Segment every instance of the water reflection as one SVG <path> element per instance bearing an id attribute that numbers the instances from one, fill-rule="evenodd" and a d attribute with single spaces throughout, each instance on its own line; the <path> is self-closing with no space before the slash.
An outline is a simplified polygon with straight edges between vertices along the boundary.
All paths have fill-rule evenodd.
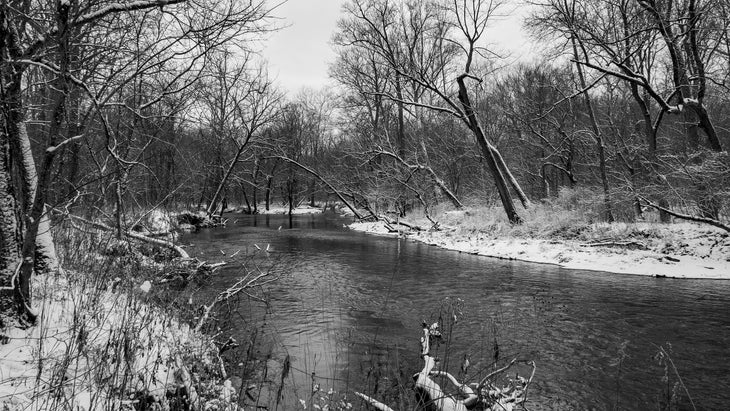
<path id="1" fill-rule="evenodd" d="M 454 330 L 453 357 L 470 356 L 474 370 L 490 368 L 496 339 L 501 358 L 515 357 L 535 360 L 538 365 L 537 381 L 530 397 L 538 403 L 530 409 L 615 409 L 655 408 L 662 388 L 663 367 L 653 358 L 661 344 L 671 343 L 673 359 L 699 409 L 726 409 L 730 404 L 730 392 L 719 388 L 730 386 L 730 317 L 730 283 L 717 281 L 677 280 L 565 270 L 552 266 L 497 260 L 442 250 L 416 242 L 360 234 L 341 228 L 348 221 L 333 215 L 318 216 L 295 216 L 290 227 L 287 216 L 230 216 L 228 228 L 206 230 L 183 239 L 194 244 L 192 254 L 212 261 L 242 249 L 260 268 L 277 270 L 282 279 L 269 287 L 267 295 L 271 302 L 270 324 L 277 334 L 277 341 L 292 357 L 292 366 L 302 373 L 297 383 L 305 387 L 312 371 L 319 378 L 350 381 L 350 386 L 365 382 L 364 377 L 376 363 L 411 373 L 418 367 L 417 348 L 421 319 L 437 319 L 441 302 L 448 298 L 462 298 L 464 315 Z M 224 289 L 236 275 L 232 272 L 219 276 L 212 289 Z"/>

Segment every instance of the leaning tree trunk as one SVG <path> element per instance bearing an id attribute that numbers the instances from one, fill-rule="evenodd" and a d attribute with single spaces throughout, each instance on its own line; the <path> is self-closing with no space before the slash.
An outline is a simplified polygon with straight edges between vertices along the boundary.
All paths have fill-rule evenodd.
<path id="1" fill-rule="evenodd" d="M 466 119 L 470 129 L 474 135 L 482 151 L 482 155 L 493 178 L 498 191 L 503 208 L 510 222 L 514 224 L 518 224 L 522 221 L 514 206 L 505 178 L 498 165 L 494 155 L 497 150 L 487 139 L 482 127 L 473 109 L 470 101 L 465 83 L 466 74 L 462 74 L 457 79 L 459 87 L 459 92 L 458 97 L 466 115 Z"/>
<path id="2" fill-rule="evenodd" d="M 350 203 L 342 193 L 337 189 L 327 180 L 316 171 L 294 160 L 287 157 L 280 156 L 275 158 L 277 158 L 288 162 L 309 173 L 318 179 L 332 191 L 343 203 L 347 207 L 351 210 L 357 219 L 361 220 L 364 218 L 357 210 L 354 205 Z"/>
<path id="3" fill-rule="evenodd" d="M 500 152 L 495 148 L 497 147 L 492 146 L 491 150 L 499 168 L 502 173 L 506 177 L 521 203 L 524 209 L 530 208 L 531 204 L 530 200 L 522 189 L 518 182 L 507 166 Z"/>

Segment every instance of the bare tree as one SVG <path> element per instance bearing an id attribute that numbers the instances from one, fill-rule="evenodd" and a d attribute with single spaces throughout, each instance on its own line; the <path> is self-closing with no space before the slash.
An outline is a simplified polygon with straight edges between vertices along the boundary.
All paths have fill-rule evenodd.
<path id="1" fill-rule="evenodd" d="M 227 140 L 233 148 L 233 155 L 228 162 L 205 211 L 210 217 L 216 210 L 222 193 L 252 138 L 256 137 L 263 127 L 270 123 L 277 115 L 280 94 L 275 90 L 265 71 L 261 66 L 251 67 L 253 56 L 249 52 L 239 59 L 224 50 L 216 59 L 211 75 L 210 85 L 203 90 L 203 95 L 207 105 L 206 110 L 213 138 Z"/>
<path id="2" fill-rule="evenodd" d="M 1 230 L 16 233 L 18 265 L 3 267 L 3 306 L 8 307 L 7 291 L 12 289 L 14 305 L 25 319 L 32 321 L 35 315 L 30 306 L 30 279 L 34 270 L 39 272 L 42 259 L 36 258 L 37 251 L 49 251 L 50 247 L 38 247 L 36 240 L 43 237 L 43 243 L 52 246 L 49 230 L 43 227 L 47 199 L 51 190 L 51 177 L 57 155 L 67 146 L 82 139 L 89 143 L 95 124 L 101 132 L 103 146 L 116 166 L 116 193 L 119 200 L 130 167 L 139 164 L 138 155 L 146 144 L 128 159 L 120 139 L 138 132 L 135 121 L 146 116 L 151 108 L 167 96 L 184 90 L 195 81 L 186 75 L 200 68 L 208 49 L 262 30 L 263 20 L 268 12 L 262 2 L 239 5 L 235 2 L 210 4 L 171 0 L 153 0 L 122 3 L 93 2 L 86 4 L 63 0 L 51 2 L 3 1 L 0 5 L 0 68 L 3 126 L 1 132 L 9 150 L 2 152 L 2 177 L 11 182 L 15 201 L 13 210 L 2 209 L 2 216 L 15 215 L 15 224 L 6 219 Z M 36 151 L 31 149 L 32 141 L 29 136 L 23 86 L 29 73 L 40 70 L 47 79 L 48 123 Z M 81 77 L 83 62 L 77 61 L 80 45 L 115 51 L 114 57 L 94 67 L 95 71 Z M 172 73 L 151 93 L 143 92 L 141 76 L 150 73 Z M 131 115 L 132 127 L 113 129 L 108 115 L 126 109 Z M 121 41 L 113 48 L 107 47 L 116 41 L 140 33 L 134 48 Z M 95 158 L 100 175 L 109 175 L 108 163 Z M 128 84 L 137 91 L 125 94 Z M 33 150 L 40 153 L 39 162 L 33 157 Z M 83 105 L 85 113 L 76 112 Z"/>
<path id="3" fill-rule="evenodd" d="M 566 50 L 576 64 L 597 75 L 580 88 L 587 96 L 589 88 L 595 91 L 603 78 L 611 78 L 621 82 L 630 91 L 639 113 L 647 150 L 644 162 L 652 171 L 655 187 L 664 185 L 666 175 L 672 169 L 663 169 L 661 157 L 676 147 L 689 154 L 701 150 L 701 131 L 705 138 L 705 148 L 720 154 L 723 143 L 708 109 L 709 96 L 716 90 L 720 90 L 729 71 L 720 51 L 726 42 L 727 17 L 722 14 L 723 2 L 690 0 L 675 2 L 659 2 L 652 0 L 604 2 L 549 1 L 534 3 L 538 6 L 530 24 L 544 36 L 546 32 L 565 40 Z M 707 181 L 698 181 L 696 202 L 702 216 L 716 219 L 722 206 L 719 197 L 712 192 Z M 659 133 L 671 116 L 684 128 L 683 137 L 659 143 Z M 667 200 L 658 195 L 657 204 L 661 204 L 660 210 L 669 208 Z M 663 220 L 668 220 L 669 214 L 662 211 Z"/>
<path id="4" fill-rule="evenodd" d="M 357 0 L 347 7 L 352 23 L 341 27 L 340 43 L 378 56 L 380 64 L 389 68 L 398 76 L 417 86 L 419 91 L 407 97 L 398 91 L 381 93 L 389 99 L 407 105 L 415 110 L 425 110 L 450 114 L 461 120 L 472 133 L 495 183 L 504 209 L 510 221 L 518 224 L 521 220 L 512 201 L 510 185 L 526 207 L 529 201 L 507 166 L 498 150 L 487 137 L 476 110 L 470 92 L 469 81 L 483 81 L 474 72 L 475 59 L 486 56 L 486 50 L 480 45 L 488 23 L 498 4 L 466 1 L 435 5 L 431 3 L 423 4 L 403 3 L 387 1 L 363 1 Z M 456 74 L 456 88 L 445 77 Z"/>

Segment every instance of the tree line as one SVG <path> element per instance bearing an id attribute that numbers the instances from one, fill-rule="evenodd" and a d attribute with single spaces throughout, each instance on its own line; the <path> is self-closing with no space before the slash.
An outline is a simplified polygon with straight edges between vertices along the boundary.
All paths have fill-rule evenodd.
<path id="1" fill-rule="evenodd" d="M 56 269 L 50 226 L 74 215 L 103 222 L 121 239 L 134 227 L 132 215 L 154 207 L 201 210 L 211 216 L 235 205 L 244 212 L 257 213 L 277 203 L 292 208 L 301 204 L 342 203 L 362 218 L 406 213 L 415 206 L 428 212 L 438 202 L 459 209 L 469 205 L 498 205 L 512 224 L 520 224 L 529 208 L 570 192 L 595 203 L 594 221 L 643 220 L 648 210 L 656 210 L 662 222 L 674 217 L 706 222 L 726 229 L 730 162 L 727 156 L 730 58 L 728 3 L 721 0 L 656 1 L 548 0 L 532 2 L 526 25 L 543 51 L 529 62 L 516 62 L 489 47 L 491 22 L 507 10 L 506 4 L 473 0 L 349 0 L 332 38 L 336 56 L 329 73 L 338 87 L 286 95 L 271 79 L 259 52 L 268 32 L 276 29 L 273 6 L 263 1 L 145 0 L 130 2 L 59 0 L 34 2 L 3 0 L 0 6 L 0 69 L 2 116 L 0 120 L 0 210 L 2 223 L 0 273 L 3 310 L 17 310 L 30 319 L 30 275 Z"/>

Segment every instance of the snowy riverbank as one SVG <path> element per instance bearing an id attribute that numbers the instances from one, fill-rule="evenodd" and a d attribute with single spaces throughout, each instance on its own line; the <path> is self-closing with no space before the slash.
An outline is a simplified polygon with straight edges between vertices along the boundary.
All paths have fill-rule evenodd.
<path id="1" fill-rule="evenodd" d="M 28 328 L 8 327 L 0 331 L 0 409 L 16 410 L 64 409 L 83 410 L 108 409 L 135 409 L 158 406 L 163 408 L 190 401 L 197 410 L 214 404 L 220 409 L 235 409 L 235 392 L 228 381 L 223 382 L 214 377 L 221 368 L 212 340 L 157 309 L 146 301 L 150 283 L 124 285 L 114 280 L 107 284 L 98 284 L 88 276 L 72 273 L 69 278 L 34 277 L 34 306 L 39 312 L 37 324 Z M 198 375 L 208 375 L 202 382 Z"/>
<path id="2" fill-rule="evenodd" d="M 594 270 L 625 274 L 648 275 L 661 277 L 708 279 L 730 279 L 730 236 L 724 231 L 711 227 L 687 223 L 663 224 L 638 223 L 634 224 L 594 225 L 587 228 L 597 233 L 612 233 L 603 239 L 597 234 L 589 241 L 572 240 L 557 238 L 498 237 L 484 232 L 454 227 L 444 228 L 438 231 L 408 231 L 394 232 L 383 222 L 357 222 L 350 225 L 352 229 L 380 235 L 404 235 L 411 239 L 447 249 L 484 256 L 558 265 L 571 269 Z"/>

